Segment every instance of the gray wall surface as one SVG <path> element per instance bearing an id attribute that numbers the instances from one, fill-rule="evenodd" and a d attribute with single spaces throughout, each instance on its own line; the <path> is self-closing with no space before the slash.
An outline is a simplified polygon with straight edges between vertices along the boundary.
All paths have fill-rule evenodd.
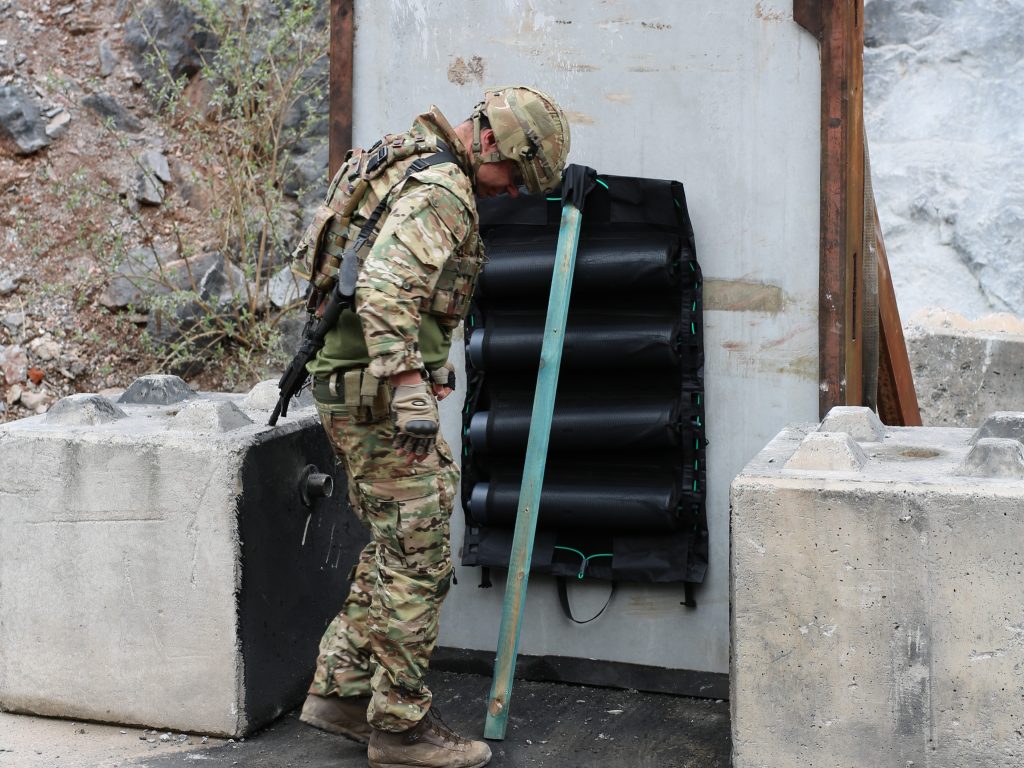
<path id="1" fill-rule="evenodd" d="M 570 159 L 606 173 L 676 179 L 684 183 L 705 279 L 710 567 L 693 612 L 681 607 L 682 587 L 623 585 L 604 617 L 583 628 L 563 619 L 552 583 L 532 578 L 520 651 L 525 654 L 573 656 L 720 673 L 727 673 L 729 657 L 728 532 L 728 485 L 733 476 L 786 422 L 817 418 L 818 380 L 819 54 L 816 40 L 793 22 L 791 0 L 729 1 L 718 3 L 625 0 L 582 4 L 543 0 L 490 3 L 393 0 L 387 3 L 356 3 L 354 138 L 357 145 L 370 146 L 382 132 L 403 130 L 418 112 L 435 102 L 454 123 L 467 116 L 486 85 L 528 83 L 552 93 L 569 113 L 574 138 Z M 477 590 L 478 571 L 458 568 L 459 583 L 446 602 L 441 644 L 486 651 L 495 649 L 503 591 L 500 578 L 492 590 Z M 572 596 L 578 615 L 601 607 L 607 584 L 577 584 Z M 446 435 L 456 445 L 459 432 L 458 402 L 444 407 Z M 462 543 L 461 518 L 452 528 L 455 548 Z"/>

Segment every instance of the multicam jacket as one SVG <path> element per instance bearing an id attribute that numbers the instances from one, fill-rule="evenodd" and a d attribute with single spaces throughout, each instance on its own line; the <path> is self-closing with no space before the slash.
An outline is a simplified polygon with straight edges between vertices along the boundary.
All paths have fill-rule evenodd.
<path id="1" fill-rule="evenodd" d="M 452 332 L 465 315 L 483 258 L 468 153 L 444 115 L 435 107 L 417 117 L 408 133 L 384 137 L 382 146 L 401 146 L 412 141 L 444 141 L 458 162 L 433 165 L 402 180 L 417 154 L 393 162 L 374 180 L 346 226 L 325 232 L 337 242 L 351 242 L 388 190 L 392 195 L 372 248 L 362 255 L 355 299 L 355 311 L 345 310 L 315 359 L 307 367 L 312 376 L 323 377 L 338 369 L 367 366 L 372 375 L 382 378 L 404 370 L 439 367 L 447 360 Z M 339 194 L 332 183 L 332 193 L 343 198 L 346 180 L 342 179 Z"/>

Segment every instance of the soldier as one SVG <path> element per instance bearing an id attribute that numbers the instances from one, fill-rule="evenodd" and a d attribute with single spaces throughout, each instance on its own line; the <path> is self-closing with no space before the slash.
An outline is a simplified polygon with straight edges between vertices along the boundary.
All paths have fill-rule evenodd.
<path id="1" fill-rule="evenodd" d="M 452 331 L 465 316 L 483 257 L 475 198 L 517 193 L 522 184 L 532 193 L 549 191 L 559 183 L 569 149 L 569 127 L 563 112 L 550 97 L 532 88 L 518 86 L 488 90 L 469 118 L 453 128 L 436 107 L 417 117 L 408 133 L 386 136 L 367 152 L 355 151 L 334 178 L 326 200 L 300 244 L 296 271 L 324 290 L 337 278 L 341 250 L 360 235 L 371 234 L 361 252 L 354 311 L 346 309 L 309 368 L 318 411 L 335 453 L 347 471 L 351 508 L 373 535 L 353 571 L 348 598 L 321 641 L 316 673 L 300 718 L 310 725 L 368 743 L 369 766 L 380 768 L 405 766 L 474 768 L 490 761 L 488 745 L 458 737 L 436 716 L 424 676 L 438 633 L 439 612 L 452 576 L 448 523 L 459 486 L 459 469 L 439 432 L 437 402 L 452 391 L 455 376 L 447 361 Z M 374 216 L 380 216 L 373 239 Z"/>

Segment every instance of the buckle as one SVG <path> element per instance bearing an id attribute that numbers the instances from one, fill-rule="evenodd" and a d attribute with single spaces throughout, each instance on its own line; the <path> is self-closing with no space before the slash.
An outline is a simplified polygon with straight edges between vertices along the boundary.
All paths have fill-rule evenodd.
<path id="1" fill-rule="evenodd" d="M 374 172 L 378 166 L 386 160 L 388 153 L 388 145 L 381 145 L 377 151 L 371 156 L 366 165 L 366 172 Z"/>

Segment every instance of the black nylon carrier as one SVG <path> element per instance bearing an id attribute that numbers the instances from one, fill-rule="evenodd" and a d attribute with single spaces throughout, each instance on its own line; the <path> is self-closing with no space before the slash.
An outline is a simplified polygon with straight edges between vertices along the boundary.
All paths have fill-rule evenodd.
<path id="1" fill-rule="evenodd" d="M 682 185 L 678 182 L 602 175 L 585 204 L 531 570 L 563 577 L 593 577 L 617 581 L 686 583 L 686 604 L 692 604 L 692 586 L 703 581 L 708 562 L 703 361 L 702 278 Z M 462 564 L 506 568 L 510 554 L 546 309 L 561 215 L 561 198 L 555 194 L 481 200 L 479 210 L 488 257 L 466 325 L 468 392 L 464 414 L 463 501 L 468 522 Z"/>

